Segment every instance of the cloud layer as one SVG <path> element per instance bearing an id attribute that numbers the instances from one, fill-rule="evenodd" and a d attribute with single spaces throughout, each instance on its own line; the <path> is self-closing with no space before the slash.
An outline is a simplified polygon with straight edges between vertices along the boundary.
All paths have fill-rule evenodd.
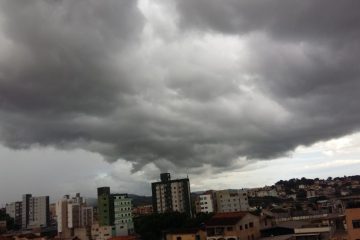
<path id="1" fill-rule="evenodd" d="M 242 1 L 229 0 L 155 1 L 111 0 L 100 3 L 95 0 L 67 1 L 45 1 L 27 2 L 10 0 L 0 2 L 0 134 L 2 144 L 14 148 L 27 148 L 37 146 L 51 146 L 68 149 L 78 148 L 102 154 L 109 161 L 124 159 L 132 163 L 136 171 L 151 162 L 162 170 L 177 169 L 181 171 L 200 172 L 209 167 L 222 170 L 242 167 L 247 160 L 271 159 L 287 154 L 300 145 L 309 145 L 315 142 L 345 135 L 357 131 L 360 124 L 359 103 L 360 71 L 356 64 L 360 61 L 359 1 L 318 1 L 302 0 L 289 2 L 274 0 L 263 2 L 246 0 Z"/>

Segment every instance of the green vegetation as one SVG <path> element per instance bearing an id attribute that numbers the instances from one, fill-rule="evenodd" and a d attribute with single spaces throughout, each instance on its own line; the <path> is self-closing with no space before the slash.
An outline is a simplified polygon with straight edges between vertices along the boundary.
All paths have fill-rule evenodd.
<path id="1" fill-rule="evenodd" d="M 205 222 L 211 218 L 212 214 L 200 214 L 194 218 L 189 218 L 185 213 L 172 212 L 174 213 L 154 214 L 145 216 L 141 216 L 134 219 L 135 228 L 137 233 L 140 234 L 143 239 L 152 239 L 154 240 L 161 239 L 164 230 L 174 229 L 193 228 L 199 227 Z"/>
<path id="2" fill-rule="evenodd" d="M 14 229 L 14 219 L 13 219 L 7 214 L 6 214 L 5 210 L 1 210 L 0 208 L 0 221 L 4 221 L 4 219 L 7 223 L 7 228 L 8 230 L 13 229 Z"/>

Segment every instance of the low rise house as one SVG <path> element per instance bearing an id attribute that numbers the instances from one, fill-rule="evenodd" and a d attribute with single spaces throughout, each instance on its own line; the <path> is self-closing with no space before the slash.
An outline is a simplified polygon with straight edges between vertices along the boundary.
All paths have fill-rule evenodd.
<path id="1" fill-rule="evenodd" d="M 97 240 L 106 240 L 116 236 L 116 230 L 115 226 L 101 226 L 98 224 L 93 224 L 91 229 L 91 233 L 92 239 Z"/>
<path id="2" fill-rule="evenodd" d="M 153 206 L 151 205 L 144 205 L 140 206 L 133 208 L 133 215 L 135 216 L 139 216 L 148 215 L 153 213 Z"/>
<path id="3" fill-rule="evenodd" d="M 345 211 L 346 223 L 348 235 L 348 240 L 356 240 L 360 239 L 360 203 L 355 203 L 357 204 L 349 204 L 346 209 Z"/>
<path id="4" fill-rule="evenodd" d="M 254 240 L 260 238 L 260 221 L 258 217 L 248 212 L 231 212 L 229 213 L 219 213 L 213 216 L 206 224 L 207 240 L 234 240 L 238 239 L 249 240 Z"/>
<path id="5" fill-rule="evenodd" d="M 196 228 L 194 229 L 183 229 L 169 230 L 164 232 L 164 239 L 167 240 L 206 240 L 206 232 L 202 230 Z"/>

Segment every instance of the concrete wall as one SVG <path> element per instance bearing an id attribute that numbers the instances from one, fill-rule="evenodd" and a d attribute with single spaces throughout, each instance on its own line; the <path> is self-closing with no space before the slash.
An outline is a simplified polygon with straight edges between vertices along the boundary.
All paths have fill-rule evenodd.
<path id="1" fill-rule="evenodd" d="M 350 208 L 345 210 L 346 220 L 348 235 L 348 239 L 351 240 L 355 240 L 360 239 L 360 225 L 358 228 L 356 221 L 359 221 L 359 225 L 360 223 L 360 208 Z M 355 227 L 354 225 L 355 223 Z"/>

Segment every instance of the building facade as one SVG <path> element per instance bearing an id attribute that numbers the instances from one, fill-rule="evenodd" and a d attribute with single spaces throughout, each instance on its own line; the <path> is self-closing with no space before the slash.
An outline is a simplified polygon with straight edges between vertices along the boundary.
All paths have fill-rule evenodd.
<path id="1" fill-rule="evenodd" d="M 97 189 L 98 201 L 98 221 L 100 226 L 108 226 L 113 225 L 114 221 L 114 216 L 113 199 L 110 192 L 110 187 L 101 187 Z"/>
<path id="2" fill-rule="evenodd" d="M 30 229 L 34 228 L 47 227 L 49 224 L 50 215 L 49 212 L 49 196 L 44 196 L 34 197 L 30 194 L 24 194 L 23 196 L 22 207 L 22 228 L 25 229 Z"/>
<path id="3" fill-rule="evenodd" d="M 234 190 L 228 189 L 230 190 L 222 190 L 214 192 L 214 199 L 216 211 L 217 212 L 221 213 L 222 212 L 231 212 L 244 211 L 248 211 L 249 209 L 248 197 L 247 192 L 246 190 Z"/>
<path id="4" fill-rule="evenodd" d="M 133 209 L 133 215 L 136 216 L 148 215 L 153 213 L 153 206 L 151 205 L 141 205 L 143 206 L 138 206 L 134 208 Z"/>
<path id="5" fill-rule="evenodd" d="M 234 213 L 219 213 L 214 215 L 206 224 L 207 240 L 234 240 L 238 239 L 247 240 L 255 240 L 260 238 L 260 224 L 259 217 L 246 212 L 236 212 Z"/>
<path id="6" fill-rule="evenodd" d="M 87 206 L 83 206 L 81 209 L 81 226 L 91 226 L 93 224 L 94 214 L 93 207 Z"/>
<path id="7" fill-rule="evenodd" d="M 99 239 L 105 236 L 105 235 L 101 233 L 104 229 L 113 229 L 111 236 L 127 236 L 130 234 L 134 233 L 134 226 L 132 214 L 132 199 L 126 194 L 110 194 L 110 187 L 102 187 L 98 189 L 98 221 L 101 231 L 97 233 Z"/>
<path id="8" fill-rule="evenodd" d="M 348 240 L 356 240 L 360 239 L 360 203 L 350 206 L 348 206 L 345 211 L 346 223 L 348 235 Z"/>
<path id="9" fill-rule="evenodd" d="M 186 213 L 190 216 L 192 215 L 190 195 L 190 183 L 188 178 L 171 180 L 171 177 L 169 173 L 163 173 L 160 175 L 161 181 L 152 183 L 152 194 L 153 208 L 154 212 L 162 213 L 167 212 L 176 212 L 174 211 Z"/>
<path id="10" fill-rule="evenodd" d="M 31 195 L 32 194 L 24 194 L 22 197 L 22 229 L 26 229 L 29 223 L 29 206 Z"/>
<path id="11" fill-rule="evenodd" d="M 22 221 L 22 202 L 18 201 L 19 202 L 14 202 L 7 204 L 6 205 L 6 212 L 10 217 L 14 219 L 14 223 L 16 227 L 21 227 Z"/>
<path id="12" fill-rule="evenodd" d="M 68 219 L 67 212 L 68 212 L 67 207 L 68 201 L 68 197 L 64 196 L 64 198 L 56 202 L 56 208 L 57 226 L 58 236 L 61 238 L 70 238 L 71 236 L 71 231 L 68 227 L 67 223 Z"/>
<path id="13" fill-rule="evenodd" d="M 196 229 L 176 229 L 168 231 L 165 231 L 163 235 L 165 240 L 206 240 L 206 232 L 202 230 L 198 229 L 194 228 Z"/>
<path id="14" fill-rule="evenodd" d="M 115 236 L 116 236 L 116 231 L 115 226 L 102 226 L 98 224 L 93 224 L 91 230 L 91 236 L 93 240 L 107 240 Z"/>
<path id="15" fill-rule="evenodd" d="M 93 223 L 93 208 L 86 206 L 85 202 L 78 192 L 75 197 L 71 198 L 67 194 L 60 200 L 56 204 L 56 211 L 57 221 L 58 237 L 63 238 L 71 238 L 86 234 L 90 235 L 91 227 Z"/>
<path id="16" fill-rule="evenodd" d="M 214 212 L 213 195 L 209 193 L 207 194 L 202 194 L 198 196 L 197 197 L 196 201 L 198 206 L 197 209 L 197 213 L 212 213 Z"/>
<path id="17" fill-rule="evenodd" d="M 134 233 L 134 226 L 132 214 L 132 199 L 127 196 L 129 195 L 125 194 L 112 194 L 113 201 L 114 205 L 114 223 L 116 227 L 116 230 L 117 236 L 126 236 Z"/>

